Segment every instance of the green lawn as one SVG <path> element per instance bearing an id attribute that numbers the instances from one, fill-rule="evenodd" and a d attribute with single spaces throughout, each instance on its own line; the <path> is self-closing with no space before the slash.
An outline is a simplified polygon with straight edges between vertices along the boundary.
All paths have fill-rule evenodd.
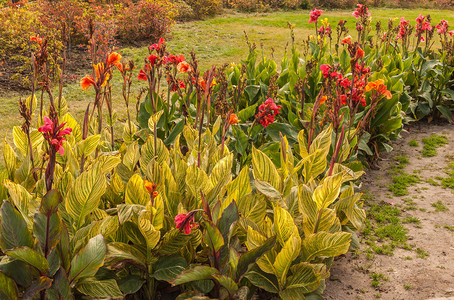
<path id="1" fill-rule="evenodd" d="M 230 11 L 225 14 L 208 20 L 175 24 L 168 39 L 168 47 L 171 52 L 177 54 L 183 53 L 187 58 L 192 49 L 197 53 L 200 67 L 205 69 L 214 64 L 221 65 L 225 63 L 239 63 L 247 54 L 247 47 L 244 36 L 244 30 L 248 34 L 250 41 L 256 43 L 258 48 L 262 48 L 264 56 L 270 56 L 274 48 L 274 58 L 280 60 L 290 39 L 290 33 L 286 22 L 296 24 L 295 33 L 295 39 L 296 45 L 300 45 L 310 35 L 315 33 L 314 24 L 308 24 L 308 11 L 296 11 L 246 14 Z M 403 16 L 413 24 L 417 16 L 421 13 L 425 15 L 430 14 L 432 18 L 432 24 L 438 24 L 440 19 L 445 19 L 454 26 L 454 15 L 452 11 L 444 10 L 428 10 L 371 9 L 373 23 L 381 20 L 383 28 L 387 26 L 389 18 L 395 18 L 395 24 L 399 23 L 399 18 Z M 1 96 L 0 115 L 3 121 L 0 125 L 0 137 L 6 137 L 11 142 L 11 128 L 16 125 L 20 125 L 21 121 L 17 109 L 17 102 L 20 97 L 28 97 L 28 94 L 10 93 Z M 72 114 L 81 120 L 85 107 L 94 97 L 94 90 L 82 91 L 78 82 L 65 85 L 63 94 L 68 103 L 69 108 Z M 348 20 L 347 25 L 353 37 L 357 31 L 354 30 L 356 19 L 351 16 L 351 11 L 328 11 L 323 13 L 320 20 L 327 17 L 334 29 L 340 19 Z M 139 71 L 148 52 L 147 47 L 127 47 L 119 50 L 123 56 L 134 60 Z M 124 105 L 121 95 L 121 86 L 118 73 L 113 79 L 114 105 L 119 117 L 124 117 Z M 130 101 L 135 102 L 135 96 L 145 83 L 135 81 Z M 1 154 L 0 162 L 4 159 Z"/>

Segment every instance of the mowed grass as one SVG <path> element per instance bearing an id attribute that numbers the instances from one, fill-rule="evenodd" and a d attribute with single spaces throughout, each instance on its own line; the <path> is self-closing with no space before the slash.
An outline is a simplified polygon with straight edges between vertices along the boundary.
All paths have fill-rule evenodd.
<path id="1" fill-rule="evenodd" d="M 308 11 L 301 10 L 297 11 L 261 13 L 240 13 L 232 11 L 228 11 L 224 14 L 208 20 L 179 23 L 174 25 L 167 41 L 169 52 L 176 54 L 183 54 L 188 58 L 192 49 L 196 52 L 200 67 L 203 71 L 215 64 L 220 66 L 226 63 L 239 63 L 247 56 L 248 46 L 245 41 L 244 31 L 248 35 L 250 42 L 254 42 L 263 55 L 267 57 L 273 56 L 279 62 L 282 58 L 291 41 L 287 21 L 295 25 L 295 44 L 299 48 L 307 37 L 315 33 L 314 24 L 308 24 Z M 395 18 L 394 23 L 398 24 L 399 18 L 403 16 L 413 24 L 416 17 L 420 14 L 431 15 L 433 25 L 438 24 L 439 20 L 446 19 L 450 24 L 454 24 L 454 15 L 452 11 L 417 9 L 408 10 L 392 9 L 377 9 L 371 8 L 372 22 L 382 21 L 382 28 L 386 28 L 389 18 Z M 0 96 L 0 115 L 2 119 L 0 126 L 0 135 L 12 143 L 11 128 L 21 124 L 17 102 L 20 97 L 24 98 L 29 97 L 28 93 L 9 92 Z M 77 81 L 65 85 L 63 94 L 68 103 L 69 110 L 78 120 L 82 119 L 84 110 L 89 102 L 93 101 L 94 95 L 93 88 L 83 92 Z M 327 17 L 333 29 L 334 39 L 336 26 L 340 19 L 348 20 L 347 25 L 352 36 L 356 37 L 355 25 L 357 20 L 351 15 L 352 11 L 324 11 L 320 20 Z M 137 74 L 148 52 L 147 46 L 138 47 L 121 47 L 119 51 L 125 58 L 134 60 L 137 67 Z M 112 80 L 114 108 L 120 118 L 125 118 L 125 107 L 121 94 L 121 79 L 117 72 Z M 131 102 L 131 113 L 140 89 L 146 86 L 144 82 L 136 80 L 132 87 Z M 0 155 L 0 169 L 4 156 Z"/>

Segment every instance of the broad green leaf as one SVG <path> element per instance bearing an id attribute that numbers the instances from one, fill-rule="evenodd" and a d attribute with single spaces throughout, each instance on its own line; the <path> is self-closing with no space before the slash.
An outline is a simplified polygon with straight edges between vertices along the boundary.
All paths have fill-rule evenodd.
<path id="1" fill-rule="evenodd" d="M 214 279 L 218 281 L 220 285 L 226 289 L 228 291 L 229 295 L 234 296 L 238 289 L 238 285 L 233 281 L 233 279 L 225 275 L 212 275 Z"/>
<path id="2" fill-rule="evenodd" d="M 67 195 L 65 206 L 68 213 L 76 223 L 76 228 L 80 228 L 85 221 L 87 216 L 98 207 L 100 200 L 106 189 L 107 185 L 105 176 L 102 174 L 100 165 L 96 165 L 91 169 L 80 174 L 73 183 Z"/>
<path id="3" fill-rule="evenodd" d="M 39 292 L 44 290 L 48 290 L 52 285 L 53 280 L 45 276 L 41 276 L 36 280 L 29 286 L 27 288 L 24 292 L 22 296 L 22 299 L 33 299 L 35 295 Z"/>
<path id="4" fill-rule="evenodd" d="M 14 248 L 23 246 L 32 247 L 33 245 L 33 239 L 28 229 L 25 221 L 21 215 L 8 201 L 4 200 L 1 209 L 1 229 L 0 234 L 1 248 L 3 251 Z"/>
<path id="5" fill-rule="evenodd" d="M 315 190 L 314 189 L 313 198 L 317 205 L 317 209 L 320 210 L 324 208 L 328 208 L 329 205 L 334 202 L 339 195 L 342 182 L 343 173 L 342 173 L 327 177 L 321 182 L 319 184 Z"/>
<path id="6" fill-rule="evenodd" d="M 4 274 L 4 273 L 0 272 L 0 293 L 3 297 L 1 298 L 5 299 L 14 300 L 19 299 L 18 290 L 16 285 L 14 281 L 9 277 Z"/>
<path id="7" fill-rule="evenodd" d="M 307 299 L 303 293 L 304 289 L 296 288 L 286 288 L 286 289 L 280 292 L 279 293 L 280 298 L 283 300 L 303 300 Z"/>
<path id="8" fill-rule="evenodd" d="M 121 204 L 117 206 L 117 213 L 120 225 L 123 225 L 125 222 L 135 220 L 133 221 L 137 221 L 137 218 L 140 212 L 145 209 L 145 205 L 133 204 Z"/>
<path id="9" fill-rule="evenodd" d="M 157 126 L 158 123 L 161 117 L 164 112 L 164 110 L 160 110 L 162 111 L 159 111 L 150 117 L 148 121 L 148 126 L 152 133 L 154 131 L 154 127 Z"/>
<path id="10" fill-rule="evenodd" d="M 107 250 L 106 245 L 104 239 L 102 235 L 97 235 L 89 240 L 86 246 L 79 251 L 74 257 L 71 262 L 71 267 L 69 277 L 70 282 L 81 279 L 81 278 L 94 276 L 98 270 L 103 264 L 106 256 Z"/>
<path id="11" fill-rule="evenodd" d="M 271 293 L 278 293 L 280 289 L 279 288 L 279 284 L 275 275 L 263 272 L 261 269 L 256 266 L 253 266 L 244 276 L 255 286 L 263 289 Z"/>
<path id="12" fill-rule="evenodd" d="M 287 274 L 290 267 L 292 263 L 296 258 L 300 252 L 301 244 L 301 239 L 297 233 L 295 233 L 286 241 L 283 247 L 276 257 L 275 261 L 273 265 L 276 272 L 275 274 L 281 286 L 285 286 L 287 278 Z"/>
<path id="13" fill-rule="evenodd" d="M 112 242 L 107 245 L 107 254 L 105 264 L 108 265 L 114 265 L 126 261 L 132 262 L 145 269 L 146 267 L 146 259 L 143 253 L 134 246 L 129 244 L 118 242 Z"/>
<path id="14" fill-rule="evenodd" d="M 141 276 L 135 275 L 129 275 L 128 277 L 122 278 L 118 280 L 118 284 L 121 291 L 126 294 L 134 294 L 142 287 L 145 282 L 145 281 Z"/>
<path id="15" fill-rule="evenodd" d="M 206 242 L 212 251 L 216 252 L 220 250 L 220 249 L 224 244 L 224 239 L 221 233 L 214 223 L 210 222 L 212 221 L 207 221 L 205 222 L 206 228 L 206 235 L 205 233 Z"/>
<path id="16" fill-rule="evenodd" d="M 59 192 L 60 191 L 53 189 L 55 190 L 51 190 L 45 194 L 41 201 L 40 210 L 41 213 L 45 214 L 49 214 L 56 213 L 58 208 L 58 205 L 63 201 L 62 197 Z"/>
<path id="17" fill-rule="evenodd" d="M 282 197 L 281 193 L 277 190 L 269 183 L 265 181 L 258 180 L 256 179 L 254 184 L 255 184 L 256 189 L 262 194 L 269 198 L 274 199 L 281 199 Z"/>
<path id="18" fill-rule="evenodd" d="M 31 248 L 24 246 L 25 247 L 20 247 L 5 251 L 5 254 L 11 257 L 22 261 L 34 267 L 42 273 L 46 274 L 49 268 L 49 265 L 45 257 Z"/>
<path id="19" fill-rule="evenodd" d="M 162 242 L 159 248 L 158 252 L 163 255 L 168 255 L 173 254 L 180 251 L 187 242 L 190 239 L 191 235 L 186 235 L 183 233 L 178 229 L 172 229 L 165 234 L 162 239 Z"/>
<path id="20" fill-rule="evenodd" d="M 272 237 L 265 241 L 262 245 L 258 246 L 251 250 L 241 255 L 238 261 L 236 272 L 236 279 L 239 280 L 242 275 L 246 272 L 250 264 L 254 263 L 258 259 L 265 253 L 271 249 L 272 248 L 273 248 L 276 242 L 276 237 Z"/>
<path id="21" fill-rule="evenodd" d="M 138 174 L 134 174 L 127 183 L 125 193 L 125 203 L 128 204 L 136 204 L 143 205 L 145 206 L 150 200 L 150 195 L 144 186 L 144 181 L 140 175 Z"/>
<path id="22" fill-rule="evenodd" d="M 252 152 L 252 162 L 254 178 L 257 180 L 264 181 L 270 183 L 276 190 L 280 191 L 280 176 L 275 166 L 269 157 L 265 154 L 259 150 L 253 147 Z"/>
<path id="23" fill-rule="evenodd" d="M 257 106 L 258 106 L 258 103 L 254 104 L 245 108 L 238 112 L 238 117 L 240 121 L 244 122 L 248 121 L 251 117 L 255 115 Z"/>
<path id="24" fill-rule="evenodd" d="M 179 274 L 187 268 L 187 264 L 186 260 L 182 257 L 178 255 L 174 255 L 172 256 L 166 256 L 160 257 L 158 261 L 154 266 L 154 270 L 153 277 L 158 280 L 167 281 L 171 281 L 175 279 Z"/>
<path id="25" fill-rule="evenodd" d="M 174 285 L 178 285 L 191 282 L 193 281 L 204 280 L 208 280 L 213 278 L 212 275 L 220 274 L 218 270 L 214 268 L 206 266 L 196 266 L 196 267 L 189 269 L 185 270 L 178 275 L 171 283 Z"/>
<path id="26" fill-rule="evenodd" d="M 98 280 L 94 278 L 86 278 L 79 282 L 76 287 L 78 291 L 82 293 L 91 297 L 98 298 L 122 298 L 123 295 L 118 286 L 116 281 L 113 279 L 102 280 Z"/>
<path id="27" fill-rule="evenodd" d="M 351 234 L 343 232 L 333 233 L 323 232 L 319 232 L 305 237 L 302 244 L 302 260 L 308 262 L 309 262 L 316 257 L 333 257 L 338 256 L 344 254 L 348 251 L 350 244 L 351 238 Z"/>

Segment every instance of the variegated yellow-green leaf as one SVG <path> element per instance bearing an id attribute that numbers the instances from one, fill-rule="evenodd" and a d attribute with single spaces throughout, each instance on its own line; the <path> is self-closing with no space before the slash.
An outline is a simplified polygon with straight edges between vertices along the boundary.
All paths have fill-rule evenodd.
<path id="1" fill-rule="evenodd" d="M 299 150 L 300 156 L 304 159 L 305 157 L 309 155 L 307 147 L 307 141 L 304 135 L 304 130 L 301 130 L 298 135 Z"/>
<path id="2" fill-rule="evenodd" d="M 331 145 L 331 137 L 333 129 L 331 124 L 330 126 L 325 129 L 317 135 L 317 136 L 312 142 L 309 148 L 309 153 L 313 153 L 317 150 L 322 150 L 325 155 L 328 153 Z"/>
<path id="3" fill-rule="evenodd" d="M 99 144 L 101 136 L 100 134 L 96 135 L 92 135 L 88 137 L 80 142 L 79 143 L 80 156 L 84 155 L 86 157 L 88 156 L 95 151 Z"/>
<path id="4" fill-rule="evenodd" d="M 355 180 L 361 177 L 364 173 L 364 171 L 359 171 L 355 172 L 353 171 L 349 168 L 348 167 L 341 164 L 336 163 L 334 166 L 333 170 L 333 174 L 342 173 L 343 173 L 343 183 L 348 181 Z"/>
<path id="5" fill-rule="evenodd" d="M 167 281 L 171 281 L 175 279 L 179 274 L 187 268 L 187 264 L 186 260 L 182 257 L 178 255 L 171 256 L 162 256 L 153 268 L 154 270 L 153 277 L 158 280 Z"/>
<path id="6" fill-rule="evenodd" d="M 266 213 L 266 203 L 265 198 L 261 195 L 257 195 L 259 194 L 254 195 L 250 194 L 251 195 L 242 196 L 238 202 L 238 207 L 240 214 L 241 212 L 242 217 L 250 219 L 252 222 L 259 223 L 264 220 Z"/>
<path id="7" fill-rule="evenodd" d="M 180 251 L 182 248 L 190 238 L 192 234 L 190 235 L 186 235 L 183 233 L 178 229 L 172 229 L 165 234 L 162 239 L 162 243 L 160 245 L 158 252 L 163 255 L 168 255 L 173 254 Z"/>
<path id="8" fill-rule="evenodd" d="M 29 152 L 29 148 L 28 141 L 27 137 L 20 127 L 14 125 L 13 130 L 13 137 L 14 143 L 23 155 L 24 157 Z M 36 149 L 43 141 L 44 139 L 42 135 L 39 131 L 35 130 L 31 130 L 30 133 L 30 138 L 32 146 L 32 149 Z"/>
<path id="9" fill-rule="evenodd" d="M 132 172 L 133 172 L 136 165 L 139 160 L 140 157 L 139 148 L 138 142 L 136 141 L 128 146 L 125 154 L 123 157 L 122 161 L 125 166 Z"/>
<path id="10" fill-rule="evenodd" d="M 321 277 L 320 273 L 316 272 L 317 267 L 314 266 L 307 263 L 300 263 L 295 265 L 290 268 L 292 275 L 287 279 L 286 289 L 290 289 L 294 288 L 299 290 L 300 293 L 309 293 L 315 290 L 319 287 L 320 283 Z"/>
<path id="11" fill-rule="evenodd" d="M 15 170 L 16 170 L 17 157 L 13 149 L 9 144 L 5 137 L 3 145 L 3 155 L 6 168 L 6 169 L 8 173 L 8 177 L 13 180 Z"/>
<path id="12" fill-rule="evenodd" d="M 144 181 L 140 176 L 139 174 L 134 174 L 127 183 L 125 193 L 125 203 L 128 204 L 138 204 L 143 205 L 145 206 L 150 200 L 150 195 L 144 186 Z"/>
<path id="13" fill-rule="evenodd" d="M 316 224 L 318 220 L 317 232 L 324 231 L 330 231 L 331 227 L 336 223 L 337 217 L 335 211 L 331 209 L 327 208 L 323 208 L 322 210 L 318 212 L 314 219 L 307 215 L 303 215 L 303 230 L 306 235 L 314 234 Z"/>
<path id="14" fill-rule="evenodd" d="M 121 158 L 117 155 L 104 155 L 99 157 L 94 161 L 101 166 L 101 171 L 104 175 L 110 172 L 121 162 Z"/>
<path id="15" fill-rule="evenodd" d="M 285 243 L 283 247 L 278 254 L 273 265 L 275 270 L 275 274 L 281 286 L 285 286 L 287 278 L 287 274 L 290 267 L 292 263 L 296 258 L 300 252 L 301 244 L 301 239 L 297 232 L 291 236 Z"/>
<path id="16" fill-rule="evenodd" d="M 248 226 L 247 233 L 247 240 L 246 245 L 249 251 L 252 251 L 263 245 L 267 241 L 266 237 L 262 235 Z M 266 273 L 275 274 L 276 272 L 273 264 L 275 260 L 276 254 L 274 250 L 271 250 L 258 259 L 257 262 L 261 270 L 265 271 Z"/>
<path id="17" fill-rule="evenodd" d="M 76 287 L 78 291 L 84 294 L 94 298 L 111 298 L 115 299 L 122 298 L 123 295 L 115 280 L 116 279 L 98 280 L 95 278 L 86 278 L 79 282 Z"/>
<path id="18" fill-rule="evenodd" d="M 275 166 L 269 157 L 265 154 L 259 150 L 253 147 L 252 152 L 252 162 L 254 178 L 261 181 L 265 181 L 271 184 L 276 190 L 280 191 L 281 186 L 281 179 L 279 174 Z"/>
<path id="19" fill-rule="evenodd" d="M 275 204 L 274 211 L 274 229 L 277 235 L 279 242 L 283 247 L 293 234 L 298 234 L 298 230 L 291 215 L 284 209 L 276 205 Z"/>
<path id="20" fill-rule="evenodd" d="M 178 285 L 194 281 L 212 279 L 212 275 L 220 274 L 218 273 L 220 272 L 216 269 L 208 266 L 196 266 L 196 267 L 189 269 L 186 270 L 182 272 L 176 277 L 174 281 L 170 282 L 174 285 Z"/>
<path id="21" fill-rule="evenodd" d="M 24 246 L 32 247 L 33 243 L 33 240 L 31 235 L 27 228 L 26 223 L 20 213 L 13 206 L 9 201 L 4 200 L 0 210 L 1 220 L 1 226 L 0 235 L 1 247 L 3 251 L 14 248 Z"/>
<path id="22" fill-rule="evenodd" d="M 133 245 L 128 244 L 119 242 L 108 243 L 107 248 L 106 265 L 116 264 L 125 261 L 131 261 L 145 269 L 146 267 L 146 259 L 144 253 Z"/>
<path id="23" fill-rule="evenodd" d="M 302 260 L 308 262 L 317 257 L 333 257 L 338 256 L 344 254 L 348 251 L 350 245 L 351 237 L 351 233 L 341 232 L 333 233 L 323 232 L 319 232 L 305 237 L 302 244 Z"/>
<path id="24" fill-rule="evenodd" d="M 150 117 L 148 121 L 148 126 L 152 133 L 154 131 L 154 127 L 157 126 L 158 123 L 164 111 L 162 110 L 160 111 L 159 111 Z"/>
<path id="25" fill-rule="evenodd" d="M 32 201 L 32 195 L 21 185 L 6 179 L 4 179 L 3 184 L 7 189 L 10 196 L 11 201 L 17 209 L 18 209 L 22 216 L 29 226 L 33 223 L 32 222 L 29 216 L 29 204 L 32 209 L 36 209 L 36 205 L 35 201 Z"/>
<path id="26" fill-rule="evenodd" d="M 186 183 L 190 190 L 192 194 L 195 198 L 200 198 L 200 190 L 206 195 L 213 187 L 210 180 L 208 176 L 202 169 L 198 168 L 196 164 L 192 164 L 194 165 L 189 166 L 187 170 Z"/>
<path id="27" fill-rule="evenodd" d="M 238 204 L 238 206 L 242 206 L 241 201 L 242 197 L 248 194 L 252 191 L 250 183 L 249 172 L 249 167 L 247 166 L 242 169 L 238 175 L 232 182 L 228 184 L 227 189 L 227 199 L 231 199 L 236 201 Z"/>
<path id="28" fill-rule="evenodd" d="M 350 187 L 344 191 L 339 198 L 339 200 L 335 203 L 334 207 L 336 211 L 344 213 L 347 219 L 346 221 L 350 221 L 356 229 L 361 230 L 364 228 L 366 215 L 365 211 L 355 204 L 361 199 L 361 193 L 354 194 L 353 187 Z"/>
<path id="29" fill-rule="evenodd" d="M 271 293 L 278 293 L 280 289 L 279 284 L 275 275 L 273 274 L 263 272 L 261 269 L 256 266 L 253 266 L 245 275 L 245 276 L 253 285 L 263 289 Z"/>
<path id="30" fill-rule="evenodd" d="M 157 195 L 159 196 L 155 198 L 153 202 L 153 207 L 152 205 L 151 210 L 153 213 L 153 219 L 152 224 L 156 230 L 161 230 L 159 229 L 163 228 L 164 222 L 164 203 L 162 198 L 161 195 Z"/>
<path id="31" fill-rule="evenodd" d="M 106 245 L 104 239 L 102 235 L 97 235 L 89 240 L 86 246 L 79 251 L 74 257 L 71 262 L 71 268 L 70 272 L 69 277 L 70 282 L 84 278 L 94 276 L 98 270 L 103 264 L 107 251 Z"/>
<path id="32" fill-rule="evenodd" d="M 213 136 L 216 135 L 216 134 L 219 130 L 221 126 L 222 121 L 221 116 L 218 116 L 218 117 L 215 122 L 212 129 L 212 134 Z"/>
<path id="33" fill-rule="evenodd" d="M 148 249 L 147 253 L 150 253 L 152 249 L 154 249 L 159 241 L 160 241 L 160 231 L 155 229 L 152 224 L 150 220 L 151 219 L 146 218 L 150 215 L 143 212 L 139 215 L 138 222 L 138 227 L 140 231 L 145 239 L 147 244 L 147 249 Z"/>
<path id="34" fill-rule="evenodd" d="M 327 208 L 330 204 L 334 202 L 339 195 L 342 182 L 342 174 L 335 174 L 337 175 L 330 176 L 323 179 L 314 191 L 313 198 L 317 205 L 317 209 L 319 210 L 323 208 Z"/>
<path id="35" fill-rule="evenodd" d="M 210 175 L 210 179 L 212 183 L 213 187 L 214 186 L 221 180 L 226 176 L 230 176 L 231 179 L 231 172 L 233 161 L 233 155 L 232 153 L 228 155 L 219 160 L 213 168 Z"/>
<path id="36" fill-rule="evenodd" d="M 37 99 L 35 95 L 33 95 L 33 99 L 32 100 L 32 96 L 27 97 L 27 99 L 25 101 L 26 106 L 30 111 L 33 114 L 37 107 Z"/>
<path id="37" fill-rule="evenodd" d="M 104 194 L 107 185 L 105 176 L 102 173 L 101 166 L 97 165 L 91 169 L 80 174 L 80 176 L 76 178 L 69 191 L 66 199 L 65 206 L 68 213 L 75 222 L 76 228 L 80 228 L 85 221 L 85 217 L 91 213 L 94 209 L 98 207 L 101 196 Z"/>
<path id="38" fill-rule="evenodd" d="M 127 123 L 126 121 L 123 129 L 123 133 L 122 136 L 125 143 L 129 145 L 130 144 L 135 141 L 134 135 L 137 131 L 137 128 L 132 121 L 128 126 L 128 121 Z"/>
<path id="39" fill-rule="evenodd" d="M 66 127 L 68 127 L 72 129 L 71 135 L 66 138 L 70 141 L 72 140 L 70 139 L 74 139 L 75 142 L 78 142 L 82 140 L 82 131 L 80 126 L 77 122 L 72 116 L 71 114 L 67 113 L 61 118 L 61 122 L 66 122 L 65 128 Z"/>
<path id="40" fill-rule="evenodd" d="M 256 179 L 255 182 L 255 186 L 258 191 L 262 194 L 271 199 L 275 199 L 273 200 L 276 201 L 276 199 L 281 199 L 282 197 L 281 193 L 273 187 L 270 183 Z"/>
<path id="41" fill-rule="evenodd" d="M 321 174 L 326 170 L 327 162 L 327 153 L 326 153 L 321 149 L 316 149 L 316 150 L 304 159 L 304 164 L 303 174 L 306 182 L 310 181 L 310 180 L 314 179 Z"/>
<path id="42" fill-rule="evenodd" d="M 151 134 L 144 145 L 142 145 L 141 150 L 140 164 L 142 168 L 143 172 L 146 172 L 148 164 L 153 160 L 155 160 L 159 163 L 168 162 L 169 158 L 169 152 L 162 140 L 157 139 L 156 144 L 156 150 L 155 152 L 154 138 Z"/>
<path id="43" fill-rule="evenodd" d="M 43 255 L 28 247 L 24 246 L 25 247 L 20 247 L 5 251 L 5 254 L 13 258 L 24 262 L 32 266 L 41 272 L 45 274 L 49 269 L 49 265 L 47 259 Z"/>

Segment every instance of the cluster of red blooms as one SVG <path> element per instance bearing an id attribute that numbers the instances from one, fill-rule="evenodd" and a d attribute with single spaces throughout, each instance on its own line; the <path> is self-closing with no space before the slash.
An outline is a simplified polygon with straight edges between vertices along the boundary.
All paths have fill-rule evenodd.
<path id="1" fill-rule="evenodd" d="M 409 25 L 409 21 L 405 20 L 404 16 L 403 18 L 402 16 L 400 20 L 399 31 L 397 35 L 397 39 L 402 39 L 407 33 Z"/>
<path id="2" fill-rule="evenodd" d="M 176 228 L 183 232 L 187 235 L 191 234 L 191 229 L 198 226 L 199 225 L 195 224 L 194 215 L 195 215 L 194 210 L 193 212 L 178 214 L 180 215 L 175 216 L 175 222 Z"/>
<path id="3" fill-rule="evenodd" d="M 310 12 L 310 16 L 309 23 L 317 23 L 318 18 L 320 17 L 323 12 L 322 10 L 319 10 L 315 8 Z"/>
<path id="4" fill-rule="evenodd" d="M 44 126 L 39 127 L 38 131 L 42 133 L 44 137 L 51 147 L 53 147 L 60 155 L 64 155 L 64 149 L 62 145 L 63 141 L 65 141 L 65 135 L 71 134 L 72 130 L 71 128 L 63 128 L 67 122 L 57 125 L 46 116 L 44 116 Z"/>
<path id="5" fill-rule="evenodd" d="M 352 94 L 352 102 L 356 104 L 359 102 L 362 106 L 366 106 L 366 103 L 364 93 L 365 82 L 364 80 L 365 76 L 370 72 L 370 68 L 364 67 L 364 64 L 360 65 L 356 63 L 355 70 L 355 74 L 361 74 L 361 78 L 355 75 L 352 90 L 352 84 L 350 79 L 344 76 L 339 72 L 334 71 L 334 67 L 326 64 L 320 66 L 321 71 L 324 78 L 328 78 L 336 80 L 336 85 L 342 87 L 346 92 L 338 96 L 342 105 L 347 105 L 347 100 Z"/>
<path id="6" fill-rule="evenodd" d="M 369 17 L 371 14 L 368 10 L 368 9 L 365 5 L 361 4 L 357 4 L 357 8 L 355 10 L 352 14 L 355 18 L 359 19 L 365 16 Z"/>
<path id="7" fill-rule="evenodd" d="M 331 27 L 329 25 L 325 28 L 326 27 L 322 26 L 318 29 L 318 33 L 321 35 L 323 34 L 329 36 L 331 35 L 332 31 Z"/>
<path id="8" fill-rule="evenodd" d="M 120 71 L 123 69 L 123 65 L 121 63 L 122 56 L 116 52 L 111 52 L 107 58 L 105 64 L 101 62 L 93 66 L 94 71 L 96 79 L 91 75 L 87 75 L 81 79 L 80 84 L 83 90 L 87 89 L 91 86 L 95 86 L 95 89 L 99 89 L 100 87 L 105 86 L 110 76 L 109 72 L 112 66 L 116 66 Z"/>
<path id="9" fill-rule="evenodd" d="M 416 19 L 416 24 L 415 28 L 416 32 L 416 36 L 420 36 L 421 43 L 425 41 L 425 37 L 421 35 L 426 31 L 431 31 L 432 29 L 432 27 L 428 21 L 425 21 L 425 15 L 424 17 L 421 13 Z"/>
<path id="10" fill-rule="evenodd" d="M 181 80 L 178 80 L 178 84 L 174 83 L 172 83 L 171 90 L 173 92 L 178 90 L 178 88 L 183 89 L 187 88 L 186 87 L 185 83 Z M 168 78 L 166 78 L 167 83 L 170 84 L 170 79 Z"/>
<path id="11" fill-rule="evenodd" d="M 257 122 L 261 124 L 262 126 L 266 128 L 269 124 L 272 124 L 275 120 L 275 116 L 280 112 L 281 106 L 274 103 L 273 99 L 269 98 L 264 102 L 264 103 L 259 106 L 259 111 L 255 117 Z"/>
<path id="12" fill-rule="evenodd" d="M 448 33 L 452 36 L 454 32 L 454 30 L 448 31 L 449 26 L 447 21 L 443 19 L 440 22 L 440 24 L 436 25 L 437 31 L 439 34 L 443 34 Z"/>

